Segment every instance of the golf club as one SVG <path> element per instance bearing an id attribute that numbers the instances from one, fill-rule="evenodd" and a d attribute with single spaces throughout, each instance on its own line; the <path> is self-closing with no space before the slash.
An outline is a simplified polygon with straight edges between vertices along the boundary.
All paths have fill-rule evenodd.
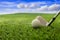
<path id="1" fill-rule="evenodd" d="M 48 23 L 42 16 L 38 16 L 32 21 L 32 25 L 33 27 L 44 26 L 50 26 L 59 15 L 60 14 L 60 10 Z"/>

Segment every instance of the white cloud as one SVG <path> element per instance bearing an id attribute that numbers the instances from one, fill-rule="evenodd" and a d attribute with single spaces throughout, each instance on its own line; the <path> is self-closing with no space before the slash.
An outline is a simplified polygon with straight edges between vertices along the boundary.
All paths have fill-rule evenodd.
<path id="1" fill-rule="evenodd" d="M 60 9 L 60 4 L 53 4 L 49 6 L 46 5 L 42 6 L 39 8 L 37 8 L 37 10 L 42 11 L 59 11 Z"/>
<path id="2" fill-rule="evenodd" d="M 33 8 L 40 11 L 56 11 L 60 10 L 60 4 L 53 4 L 48 6 L 46 3 L 47 2 L 31 2 L 29 3 L 21 3 L 16 6 L 19 8 L 24 8 L 28 9 Z M 41 4 L 44 4 L 42 7 Z"/>
<path id="3" fill-rule="evenodd" d="M 29 6 L 29 8 L 32 8 L 36 6 L 36 4 L 35 3 L 31 3 Z"/>
<path id="4" fill-rule="evenodd" d="M 48 11 L 48 6 L 46 5 L 44 6 L 39 7 L 41 8 L 37 8 L 37 10 L 44 11 Z"/>
<path id="5" fill-rule="evenodd" d="M 40 4 L 46 4 L 46 2 L 31 2 L 29 3 L 21 3 L 16 6 L 19 8 L 35 8 L 40 6 Z"/>
<path id="6" fill-rule="evenodd" d="M 56 11 L 60 10 L 60 4 L 54 4 L 48 7 L 50 8 L 47 10 Z"/>
<path id="7" fill-rule="evenodd" d="M 24 5 L 26 4 L 21 3 L 16 6 L 19 8 L 24 8 Z"/>
<path id="8" fill-rule="evenodd" d="M 8 12 L 8 13 L 23 12 L 25 13 L 25 12 L 30 12 L 30 13 L 38 13 L 41 12 L 42 13 L 42 12 L 49 12 L 49 13 L 53 11 L 56 12 L 57 9 L 57 11 L 60 10 L 60 4 L 52 4 L 52 5 L 49 5 L 49 6 L 46 4 L 46 2 L 30 2 L 30 3 L 19 3 L 19 4 L 13 2 L 0 2 L 0 11 L 1 13 L 3 12 Z M 2 9 L 2 12 L 1 12 L 1 9 Z M 6 7 L 5 9 L 4 7 Z M 15 7 L 17 7 L 16 9 Z M 41 5 L 41 4 L 43 4 Z M 3 7 L 1 8 L 1 7 Z M 42 5 L 43 5 L 43 6 Z M 12 8 L 13 7 L 13 8 Z M 2 9 L 3 8 L 3 9 Z M 15 8 L 15 9 L 14 8 Z"/>
<path id="9" fill-rule="evenodd" d="M 13 7 L 17 5 L 17 3 L 13 2 L 0 2 L 0 7 Z"/>
<path id="10" fill-rule="evenodd" d="M 0 2 L 0 4 L 11 4 L 9 5 L 14 4 L 16 3 L 14 2 L 8 2 L 4 1 L 6 2 Z"/>
<path id="11" fill-rule="evenodd" d="M 34 2 L 29 4 L 29 8 L 35 8 L 40 7 L 40 5 L 46 4 L 46 2 Z"/>

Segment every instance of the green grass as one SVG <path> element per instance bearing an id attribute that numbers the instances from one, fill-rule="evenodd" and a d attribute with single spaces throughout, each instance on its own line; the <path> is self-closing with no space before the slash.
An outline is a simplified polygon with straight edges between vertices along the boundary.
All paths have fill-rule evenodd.
<path id="1" fill-rule="evenodd" d="M 31 26 L 31 24 L 30 24 L 32 20 L 37 16 L 41 16 L 44 17 L 48 22 L 55 14 L 38 14 L 36 13 L 36 14 L 9 14 L 9 15 L 0 15 L 0 40 L 60 40 L 60 14 L 57 18 L 52 24 L 51 26 L 48 26 L 48 27 L 40 27 L 38 29 L 35 29 Z M 52 27 L 51 27 L 52 26 Z"/>

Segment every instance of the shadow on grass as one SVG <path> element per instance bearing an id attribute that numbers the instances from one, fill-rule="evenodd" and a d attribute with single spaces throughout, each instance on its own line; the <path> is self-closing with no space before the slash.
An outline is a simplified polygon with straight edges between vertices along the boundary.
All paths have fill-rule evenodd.
<path id="1" fill-rule="evenodd" d="M 49 26 L 53 29 L 55 28 L 53 26 Z"/>
<path id="2" fill-rule="evenodd" d="M 43 26 L 36 26 L 38 27 L 33 27 L 33 29 L 39 29 L 47 27 L 45 26 L 46 27 Z M 47 26 L 48 27 L 52 28 L 50 29 L 54 29 L 54 28 L 51 24 L 51 26 Z"/>

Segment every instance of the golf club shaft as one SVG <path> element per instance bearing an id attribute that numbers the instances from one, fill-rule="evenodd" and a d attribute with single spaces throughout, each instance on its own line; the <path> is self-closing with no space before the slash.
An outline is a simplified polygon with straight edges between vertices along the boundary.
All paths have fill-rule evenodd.
<path id="1" fill-rule="evenodd" d="M 59 11 L 58 14 L 57 14 L 49 21 L 48 26 L 50 26 L 54 21 L 60 13 Z"/>

